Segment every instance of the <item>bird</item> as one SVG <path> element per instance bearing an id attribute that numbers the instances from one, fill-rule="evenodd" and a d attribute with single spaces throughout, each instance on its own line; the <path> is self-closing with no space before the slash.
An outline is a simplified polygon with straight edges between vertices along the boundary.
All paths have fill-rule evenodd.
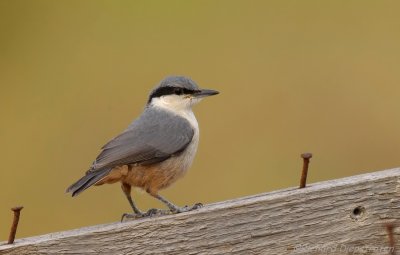
<path id="1" fill-rule="evenodd" d="M 154 214 L 156 209 L 150 209 L 147 213 L 143 213 L 136 205 L 131 195 L 131 188 L 135 187 L 143 190 L 166 205 L 171 213 L 179 213 L 196 209 L 203 206 L 199 203 L 191 207 L 186 206 L 180 207 L 174 204 L 159 194 L 159 191 L 168 187 L 185 174 L 190 167 L 196 154 L 199 141 L 199 125 L 193 112 L 192 107 L 202 100 L 203 98 L 219 94 L 217 90 L 202 89 L 190 78 L 183 76 L 170 76 L 163 79 L 150 93 L 142 114 L 130 124 L 123 132 L 112 139 L 102 147 L 101 151 L 83 177 L 68 187 L 66 191 L 74 197 L 94 185 L 110 184 L 120 182 L 122 190 L 134 212 L 122 214 L 122 220 L 125 216 L 138 217 Z"/>

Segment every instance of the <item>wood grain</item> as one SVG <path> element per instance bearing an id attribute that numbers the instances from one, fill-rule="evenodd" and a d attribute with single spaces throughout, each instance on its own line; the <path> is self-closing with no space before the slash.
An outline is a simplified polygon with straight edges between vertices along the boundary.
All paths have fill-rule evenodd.
<path id="1" fill-rule="evenodd" d="M 17 240 L 13 245 L 0 244 L 0 254 L 142 254 L 313 254 L 389 254 L 388 239 L 385 228 L 385 223 L 398 222 L 400 215 L 399 210 L 400 168 L 312 184 L 303 189 L 293 188 L 211 204 L 192 212 L 136 220 L 128 222 L 101 225 Z M 398 251 L 400 242 L 398 228 L 394 228 L 394 236 Z"/>

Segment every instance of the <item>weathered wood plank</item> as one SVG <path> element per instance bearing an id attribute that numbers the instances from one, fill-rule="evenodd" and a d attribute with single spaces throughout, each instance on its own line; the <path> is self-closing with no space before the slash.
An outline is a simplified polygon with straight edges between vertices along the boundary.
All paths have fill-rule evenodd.
<path id="1" fill-rule="evenodd" d="M 208 205 L 196 211 L 174 215 L 135 220 L 130 222 L 101 225 L 17 240 L 13 245 L 0 245 L 0 254 L 183 254 L 388 254 L 388 242 L 384 223 L 398 221 L 400 217 L 399 209 L 400 205 L 399 195 L 400 187 L 400 168 L 312 184 L 303 189 L 292 188 Z M 398 239 L 400 232 L 395 228 L 395 239 Z"/>

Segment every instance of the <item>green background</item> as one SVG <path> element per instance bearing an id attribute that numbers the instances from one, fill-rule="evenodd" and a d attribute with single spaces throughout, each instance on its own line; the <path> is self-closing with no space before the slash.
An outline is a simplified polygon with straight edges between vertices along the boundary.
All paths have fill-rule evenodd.
<path id="1" fill-rule="evenodd" d="M 219 90 L 222 94 L 202 101 L 195 109 L 201 130 L 201 139 L 197 156 L 187 176 L 161 193 L 180 206 L 197 202 L 209 203 L 298 185 L 301 166 L 300 153 L 310 151 L 314 153 L 310 168 L 309 183 L 399 166 L 400 136 L 400 71 L 400 1 L 227 1 L 35 1 L 1 0 L 0 5 L 0 153 L 1 157 L 0 196 L 0 241 L 7 238 L 12 219 L 11 206 L 24 205 L 17 237 L 41 234 L 95 224 L 118 221 L 122 213 L 131 210 L 118 184 L 91 188 L 75 199 L 64 193 L 67 186 L 82 176 L 98 153 L 101 146 L 124 129 L 142 111 L 150 90 L 167 75 L 180 74 L 192 77 L 201 87 Z M 164 206 L 143 192 L 133 191 L 133 196 L 141 209 Z"/>

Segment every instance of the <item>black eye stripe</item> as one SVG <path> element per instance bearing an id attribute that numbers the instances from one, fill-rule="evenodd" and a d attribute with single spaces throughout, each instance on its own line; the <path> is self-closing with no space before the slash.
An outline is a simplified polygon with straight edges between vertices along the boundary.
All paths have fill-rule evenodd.
<path id="1" fill-rule="evenodd" d="M 174 94 L 179 95 L 183 94 L 183 92 L 184 92 L 182 88 L 175 88 L 174 90 Z"/>
<path id="2" fill-rule="evenodd" d="M 176 87 L 164 86 L 166 87 L 161 87 L 156 90 L 151 94 L 149 98 L 148 103 L 150 102 L 152 98 L 155 98 L 167 95 L 177 94 L 175 95 L 189 94 L 193 94 L 199 91 L 195 90 L 191 90 L 186 88 Z"/>

